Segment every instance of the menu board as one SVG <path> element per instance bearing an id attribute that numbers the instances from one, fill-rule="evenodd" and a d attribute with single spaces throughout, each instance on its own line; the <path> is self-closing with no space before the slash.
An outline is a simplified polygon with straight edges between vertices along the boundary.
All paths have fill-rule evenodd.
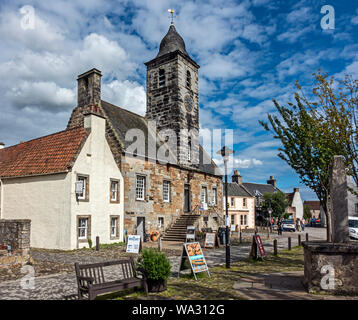
<path id="1" fill-rule="evenodd" d="M 128 253 L 139 253 L 141 245 L 141 236 L 139 235 L 129 235 L 128 237 L 128 241 L 126 251 Z"/>
<path id="2" fill-rule="evenodd" d="M 178 276 L 179 277 L 181 268 L 184 264 L 184 260 L 187 258 L 189 259 L 190 265 L 194 275 L 195 279 L 197 279 L 196 274 L 197 273 L 204 272 L 206 271 L 210 277 L 210 275 L 209 270 L 199 242 L 191 242 L 187 243 L 184 243 L 183 246 L 184 246 L 182 254 L 181 264 L 179 269 Z"/>
<path id="3" fill-rule="evenodd" d="M 205 236 L 205 240 L 204 247 L 207 248 L 215 248 L 216 236 L 217 238 L 216 233 L 206 233 Z"/>

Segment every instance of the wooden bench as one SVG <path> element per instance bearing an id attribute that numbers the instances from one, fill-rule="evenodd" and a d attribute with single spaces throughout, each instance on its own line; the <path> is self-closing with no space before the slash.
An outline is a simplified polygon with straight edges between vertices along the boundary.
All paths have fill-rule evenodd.
<path id="1" fill-rule="evenodd" d="M 125 289 L 142 287 L 148 293 L 146 278 L 144 270 L 140 268 L 135 269 L 133 257 L 127 259 L 90 264 L 83 264 L 75 263 L 75 267 L 78 289 L 78 297 L 81 301 L 87 293 L 89 300 L 94 300 L 97 295 L 107 293 L 125 290 Z M 106 281 L 104 277 L 103 267 L 117 265 L 121 266 L 123 277 L 124 278 L 113 281 Z M 142 278 L 137 277 L 137 272 L 142 273 Z"/>

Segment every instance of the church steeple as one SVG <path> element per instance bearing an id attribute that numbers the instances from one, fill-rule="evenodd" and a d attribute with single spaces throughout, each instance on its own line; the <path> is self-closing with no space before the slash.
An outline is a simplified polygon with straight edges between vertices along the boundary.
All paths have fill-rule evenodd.
<path id="1" fill-rule="evenodd" d="M 185 48 L 185 43 L 183 39 L 178 33 L 175 28 L 174 24 L 171 24 L 167 33 L 160 43 L 160 48 L 157 57 L 159 57 L 168 53 L 177 51 L 178 50 L 185 55 L 189 56 Z"/>
<path id="2" fill-rule="evenodd" d="M 147 119 L 156 121 L 157 129 L 159 132 L 166 129 L 170 129 L 175 131 L 178 137 L 177 144 L 178 162 L 190 165 L 198 162 L 196 155 L 198 151 L 199 129 L 199 116 L 198 73 L 199 65 L 190 57 L 186 50 L 185 43 L 172 22 L 167 33 L 161 41 L 158 54 L 153 60 L 145 63 L 147 67 L 147 110 L 146 115 Z M 190 131 L 190 136 L 185 137 L 181 136 L 183 131 Z"/>

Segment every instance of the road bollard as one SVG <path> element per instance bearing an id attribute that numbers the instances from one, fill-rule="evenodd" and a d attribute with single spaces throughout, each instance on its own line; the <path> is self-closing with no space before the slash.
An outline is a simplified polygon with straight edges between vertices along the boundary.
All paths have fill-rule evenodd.
<path id="1" fill-rule="evenodd" d="M 301 246 L 301 236 L 302 235 L 298 234 L 298 246 Z"/>
<path id="2" fill-rule="evenodd" d="M 240 245 L 242 242 L 242 233 L 240 229 Z"/>
<path id="3" fill-rule="evenodd" d="M 307 232 L 306 235 L 306 240 L 308 243 L 309 236 Z"/>
<path id="4" fill-rule="evenodd" d="M 99 251 L 100 242 L 99 237 L 100 236 L 96 236 L 96 251 Z"/>
<path id="5" fill-rule="evenodd" d="M 288 250 L 291 250 L 291 237 L 288 237 Z"/>
<path id="6" fill-rule="evenodd" d="M 276 257 L 278 253 L 277 250 L 277 240 L 276 238 L 273 242 L 274 248 L 274 254 Z"/>

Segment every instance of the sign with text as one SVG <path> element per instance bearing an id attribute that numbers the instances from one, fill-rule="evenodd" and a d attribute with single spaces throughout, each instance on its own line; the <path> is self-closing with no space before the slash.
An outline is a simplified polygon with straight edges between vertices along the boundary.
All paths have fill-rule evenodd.
<path id="1" fill-rule="evenodd" d="M 205 238 L 204 247 L 207 248 L 215 248 L 215 246 L 217 235 L 216 233 L 207 233 L 205 234 Z"/>
<path id="2" fill-rule="evenodd" d="M 187 243 L 183 243 L 183 250 L 181 260 L 181 264 L 179 269 L 178 276 L 179 278 L 180 272 L 184 264 L 185 259 L 188 258 L 190 263 L 191 268 L 193 272 L 195 279 L 197 279 L 196 274 L 197 273 L 204 272 L 206 271 L 210 277 L 210 275 L 209 270 L 199 242 L 191 242 Z"/>
<path id="3" fill-rule="evenodd" d="M 257 235 L 254 235 L 254 238 L 257 246 L 259 250 L 260 255 L 262 258 L 266 257 L 266 255 L 262 241 L 259 235 L 255 234 Z"/>
<path id="4" fill-rule="evenodd" d="M 141 246 L 141 236 L 139 235 L 129 235 L 128 238 L 127 246 L 126 251 L 128 253 L 139 253 Z"/>

